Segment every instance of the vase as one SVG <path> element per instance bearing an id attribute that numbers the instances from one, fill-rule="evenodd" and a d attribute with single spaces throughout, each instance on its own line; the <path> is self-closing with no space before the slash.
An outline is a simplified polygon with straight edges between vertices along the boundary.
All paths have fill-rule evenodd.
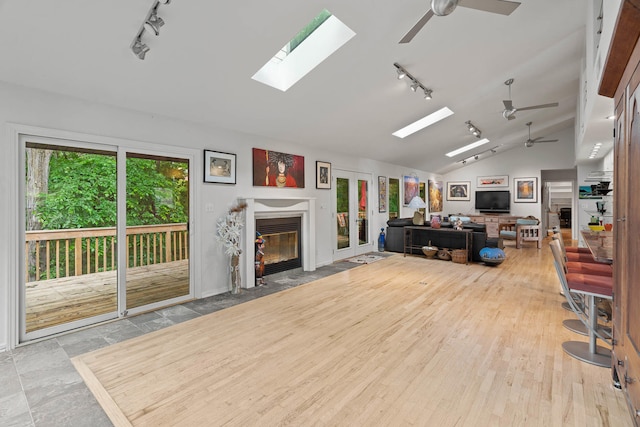
<path id="1" fill-rule="evenodd" d="M 239 294 L 241 287 L 241 280 L 239 262 L 239 255 L 231 255 L 231 294 Z"/>

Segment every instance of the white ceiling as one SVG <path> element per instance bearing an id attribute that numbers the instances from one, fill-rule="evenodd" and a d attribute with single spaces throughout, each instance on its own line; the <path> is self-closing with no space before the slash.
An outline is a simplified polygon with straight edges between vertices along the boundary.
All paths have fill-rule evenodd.
<path id="1" fill-rule="evenodd" d="M 429 8 L 428 0 L 373 1 L 355 0 L 302 1 L 286 0 L 271 2 L 252 0 L 226 2 L 195 0 L 175 0 L 158 11 L 166 23 L 157 37 L 144 36 L 151 49 L 144 62 L 134 56 L 129 47 L 154 0 L 112 0 L 99 2 L 83 0 L 0 0 L 0 80 L 115 106 L 237 130 L 265 137 L 386 161 L 419 170 L 443 173 L 460 165 L 443 154 L 475 140 L 463 124 L 470 119 L 494 145 L 524 150 L 528 121 L 532 121 L 532 137 L 547 136 L 575 124 L 581 62 L 585 55 L 585 0 L 524 0 L 510 17 L 459 7 L 448 17 L 433 17 L 409 45 L 397 43 Z M 354 38 L 285 93 L 250 79 L 253 74 L 324 7 L 357 32 Z M 433 126 L 401 140 L 390 133 L 444 106 L 451 108 L 456 114 Z M 517 120 L 504 120 L 502 100 L 509 97 L 504 81 L 513 76 L 512 97 L 515 107 L 560 102 L 559 107 L 516 113 Z M 395 61 L 434 91 L 431 102 L 408 90 L 407 83 L 396 79 Z"/>

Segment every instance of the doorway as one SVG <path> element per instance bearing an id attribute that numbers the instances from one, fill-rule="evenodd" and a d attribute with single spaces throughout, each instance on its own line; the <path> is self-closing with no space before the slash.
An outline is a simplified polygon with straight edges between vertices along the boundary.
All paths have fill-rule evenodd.
<path id="1" fill-rule="evenodd" d="M 20 274 L 18 322 L 20 343 L 189 299 L 193 294 L 189 263 L 190 245 L 189 232 L 190 210 L 189 157 L 172 157 L 155 153 L 134 152 L 118 146 L 22 135 L 20 144 L 24 159 L 22 188 L 23 234 L 20 265 L 24 266 Z"/>
<path id="2" fill-rule="evenodd" d="M 371 239 L 370 220 L 372 213 L 370 207 L 370 192 L 372 179 L 370 174 L 338 170 L 334 170 L 333 183 L 334 192 L 333 196 L 334 202 L 335 227 L 334 234 L 335 238 L 334 255 L 334 260 L 340 260 L 372 251 Z"/>

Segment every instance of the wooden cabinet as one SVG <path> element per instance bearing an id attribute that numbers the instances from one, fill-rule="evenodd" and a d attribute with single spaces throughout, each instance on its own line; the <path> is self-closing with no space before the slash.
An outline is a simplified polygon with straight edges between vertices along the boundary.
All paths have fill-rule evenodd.
<path id="1" fill-rule="evenodd" d="M 499 226 L 502 224 L 515 224 L 516 220 L 519 217 L 514 216 L 504 215 L 472 215 L 470 217 L 471 221 L 477 223 L 486 225 L 487 238 L 495 238 L 499 237 Z"/>
<path id="2" fill-rule="evenodd" d="M 637 166 L 640 160 L 640 0 L 622 0 L 600 87 L 599 94 L 615 98 L 614 181 L 615 193 L 613 197 L 614 268 L 613 319 L 613 362 L 614 375 L 619 381 L 627 399 L 635 425 L 640 425 L 640 323 L 640 241 L 640 170 Z"/>

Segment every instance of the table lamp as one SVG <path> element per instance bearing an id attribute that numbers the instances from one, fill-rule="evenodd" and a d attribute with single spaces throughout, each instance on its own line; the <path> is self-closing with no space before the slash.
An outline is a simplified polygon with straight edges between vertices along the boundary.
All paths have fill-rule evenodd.
<path id="1" fill-rule="evenodd" d="M 415 196 L 409 203 L 408 207 L 412 208 L 416 210 L 413 217 L 413 225 L 424 225 L 424 214 L 417 210 L 421 208 L 426 208 L 426 204 L 419 196 Z"/>

